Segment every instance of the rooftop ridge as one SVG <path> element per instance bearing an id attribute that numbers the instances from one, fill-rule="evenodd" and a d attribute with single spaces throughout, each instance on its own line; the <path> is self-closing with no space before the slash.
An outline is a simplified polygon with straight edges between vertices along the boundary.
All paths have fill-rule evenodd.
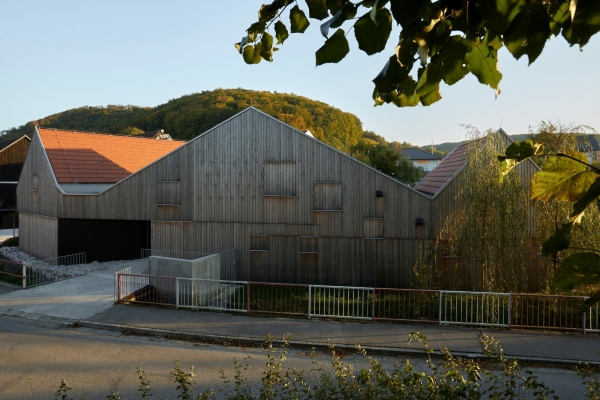
<path id="1" fill-rule="evenodd" d="M 156 140 L 151 138 L 145 137 L 141 137 L 137 135 L 130 135 L 111 133 L 106 133 L 90 131 L 71 130 L 59 128 L 51 128 L 35 126 L 40 130 L 49 130 L 66 132 L 73 133 L 93 135 L 101 135 L 115 137 L 121 137 L 139 139 L 150 140 L 155 142 Z M 172 142 L 177 142 L 188 143 L 184 140 L 173 139 Z"/>

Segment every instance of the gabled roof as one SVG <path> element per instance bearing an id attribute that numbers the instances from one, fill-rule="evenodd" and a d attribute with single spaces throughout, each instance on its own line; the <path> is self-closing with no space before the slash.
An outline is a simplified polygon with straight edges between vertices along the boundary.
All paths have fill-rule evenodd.
<path id="1" fill-rule="evenodd" d="M 143 138 L 147 138 L 159 140 L 167 140 L 171 141 L 173 140 L 171 136 L 169 134 L 165 133 L 163 129 L 159 129 L 161 130 L 148 131 L 138 135 L 135 135 L 135 137 Z"/>
<path id="2" fill-rule="evenodd" d="M 406 148 L 401 150 L 401 155 L 412 160 L 441 160 L 441 157 L 440 157 L 418 148 Z"/>
<path id="3" fill-rule="evenodd" d="M 467 142 L 459 145 L 432 171 L 421 180 L 415 187 L 416 190 L 431 195 L 435 195 L 438 191 L 444 187 L 446 183 L 450 181 L 455 174 L 466 164 L 466 158 Z"/>
<path id="4" fill-rule="evenodd" d="M 177 141 L 167 141 L 133 137 L 79 132 L 41 128 L 37 128 L 42 143 L 45 149 L 58 183 L 116 183 L 149 164 L 185 144 L 185 142 Z"/>
<path id="5" fill-rule="evenodd" d="M 578 135 L 576 136 L 578 147 L 579 152 L 600 151 L 600 144 L 598 143 L 597 136 L 593 134 L 589 134 L 585 135 Z"/>
<path id="6" fill-rule="evenodd" d="M 26 140 L 31 141 L 31 140 L 27 135 L 23 135 L 23 136 L 15 138 L 4 140 L 0 141 L 0 151 L 1 151 L 18 141 L 23 139 Z"/>

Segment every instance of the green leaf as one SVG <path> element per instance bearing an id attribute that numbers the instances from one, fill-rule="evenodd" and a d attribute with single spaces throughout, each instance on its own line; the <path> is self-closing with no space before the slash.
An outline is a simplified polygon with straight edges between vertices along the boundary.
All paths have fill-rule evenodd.
<path id="1" fill-rule="evenodd" d="M 262 47 L 261 43 L 257 43 L 256 45 L 249 45 L 243 48 L 243 57 L 244 61 L 248 64 L 259 64 L 262 58 L 261 55 L 261 47 Z"/>
<path id="2" fill-rule="evenodd" d="M 535 2 L 530 2 L 513 20 L 504 33 L 504 42 L 511 53 L 517 59 L 526 54 L 529 59 L 529 65 L 534 62 L 541 53 L 547 41 L 551 35 L 550 22 L 550 18 L 544 6 Z"/>
<path id="3" fill-rule="evenodd" d="M 326 39 L 328 36 L 330 28 L 337 28 L 341 26 L 346 20 L 354 18 L 356 14 L 357 10 L 355 5 L 351 3 L 347 3 L 342 7 L 341 7 L 335 15 L 330 19 L 326 22 L 322 24 L 320 28 L 322 34 Z"/>
<path id="4" fill-rule="evenodd" d="M 343 29 L 338 29 L 325 43 L 316 53 L 316 65 L 318 66 L 327 63 L 336 63 L 342 60 L 350 50 L 348 42 L 345 36 L 345 33 Z"/>
<path id="5" fill-rule="evenodd" d="M 415 33 L 415 29 L 403 29 L 400 34 L 400 38 L 399 43 L 395 50 L 398 60 L 402 66 L 412 66 L 418 49 L 418 45 L 414 42 Z"/>
<path id="6" fill-rule="evenodd" d="M 442 98 L 439 88 L 439 83 L 435 85 L 434 89 L 427 93 L 428 94 L 423 95 L 420 97 L 420 101 L 423 106 L 428 106 L 438 101 Z"/>
<path id="7" fill-rule="evenodd" d="M 560 156 L 549 157 L 543 165 L 542 170 L 536 173 L 532 179 L 531 198 L 541 200 L 578 201 L 589 188 L 598 176 L 595 173 L 587 171 L 587 157 L 582 153 L 571 151 L 564 154 L 577 160 Z"/>
<path id="8" fill-rule="evenodd" d="M 563 260 L 560 267 L 555 271 L 554 282 L 558 289 L 562 291 L 569 291 L 578 286 L 587 285 L 595 285 L 600 284 L 600 255 L 590 252 L 584 252 L 571 255 Z"/>
<path id="9" fill-rule="evenodd" d="M 412 24 L 422 19 L 425 15 L 431 2 L 430 0 L 391 0 L 390 6 L 392 14 L 397 23 L 401 25 L 403 28 L 407 28 Z"/>
<path id="10" fill-rule="evenodd" d="M 325 0 L 306 0 L 309 10 L 309 14 L 310 18 L 314 18 L 320 20 L 327 18 L 329 14 Z"/>
<path id="11" fill-rule="evenodd" d="M 266 22 L 257 22 L 253 24 L 247 29 L 248 33 L 253 35 L 255 36 L 264 32 L 266 27 Z"/>
<path id="12" fill-rule="evenodd" d="M 596 0 L 578 0 L 576 12 L 572 22 L 569 25 L 569 19 L 563 26 L 563 35 L 572 46 L 578 44 L 581 48 L 587 44 L 592 36 L 600 30 L 600 2 Z"/>
<path id="13" fill-rule="evenodd" d="M 462 79 L 469 71 L 466 65 L 466 55 L 471 46 L 471 42 L 469 40 L 457 35 L 449 37 L 448 43 L 441 48 L 438 54 L 433 56 L 430 63 L 439 69 L 445 84 L 452 85 Z"/>
<path id="14" fill-rule="evenodd" d="M 576 202 L 573 206 L 573 210 L 571 215 L 571 219 L 576 223 L 580 222 L 580 220 L 588 206 L 597 200 L 600 195 L 600 177 L 597 177 L 593 182 L 583 194 Z"/>
<path id="15" fill-rule="evenodd" d="M 543 243 L 542 248 L 542 254 L 545 256 L 554 255 L 560 251 L 568 249 L 570 245 L 571 239 L 571 231 L 574 223 L 568 222 L 570 223 L 563 224 L 561 228 L 557 229 L 551 237 Z"/>
<path id="16" fill-rule="evenodd" d="M 289 37 L 289 34 L 287 28 L 283 22 L 279 21 L 278 20 L 275 24 L 275 31 L 277 40 L 277 44 L 283 44 L 285 40 Z"/>
<path id="17" fill-rule="evenodd" d="M 543 155 L 544 151 L 544 145 L 540 143 L 535 143 L 529 139 L 525 141 L 512 143 L 505 151 L 505 155 L 498 156 L 498 159 L 502 164 L 501 176 L 505 176 L 519 163 L 531 157 Z"/>
<path id="18" fill-rule="evenodd" d="M 264 4 L 266 5 L 262 5 L 258 13 L 259 21 L 260 22 L 266 22 L 272 19 L 276 16 L 278 12 L 278 8 L 272 5 L 268 5 Z"/>
<path id="19" fill-rule="evenodd" d="M 309 27 L 310 23 L 306 17 L 305 13 L 296 5 L 290 11 L 291 33 L 303 33 Z"/>
<path id="20" fill-rule="evenodd" d="M 426 36 L 426 41 L 429 49 L 428 50 L 429 56 L 432 57 L 438 53 L 448 42 L 452 28 L 452 23 L 448 20 L 442 20 L 435 24 L 433 28 Z"/>
<path id="21" fill-rule="evenodd" d="M 376 23 L 371 18 L 370 13 L 365 14 L 357 20 L 354 26 L 355 35 L 359 48 L 369 55 L 372 55 L 380 52 L 384 50 L 392 29 L 392 17 L 389 11 L 384 8 L 379 11 L 376 16 Z"/>
<path id="22" fill-rule="evenodd" d="M 384 7 L 388 2 L 390 0 L 375 0 L 369 13 L 369 15 L 372 21 L 376 23 L 377 21 L 377 15 L 378 11 Z M 363 6 L 367 7 L 368 5 L 364 2 L 363 1 Z M 389 12 L 386 7 L 386 12 L 387 10 L 389 14 Z"/>
<path id="23" fill-rule="evenodd" d="M 248 36 L 246 36 L 242 38 L 241 42 L 235 43 L 235 45 L 234 45 L 240 54 L 242 54 L 244 46 L 247 44 L 248 40 Z"/>
<path id="24" fill-rule="evenodd" d="M 398 84 L 397 89 L 397 95 L 394 102 L 397 106 L 402 107 L 413 107 L 419 105 L 419 98 L 417 97 L 415 98 L 415 94 L 417 83 L 408 75 L 402 82 Z"/>
<path id="25" fill-rule="evenodd" d="M 329 11 L 330 11 L 331 15 L 335 15 L 339 10 L 346 2 L 346 0 L 326 0 L 326 6 Z"/>
<path id="26" fill-rule="evenodd" d="M 488 85 L 495 89 L 497 88 L 502 76 L 497 67 L 497 51 L 487 46 L 480 43 L 472 43 L 471 47 L 467 53 L 465 58 L 467 67 L 478 79 L 480 83 Z"/>
<path id="27" fill-rule="evenodd" d="M 559 34 L 562 28 L 565 23 L 569 22 L 569 27 L 570 25 L 571 16 L 570 11 L 570 1 L 566 1 L 556 8 L 551 16 L 550 28 L 553 35 L 556 36 Z"/>
<path id="28" fill-rule="evenodd" d="M 261 57 L 267 61 L 272 62 L 273 60 L 272 56 L 273 54 L 273 36 L 268 33 L 264 33 L 262 36 L 260 53 Z"/>
<path id="29" fill-rule="evenodd" d="M 388 61 L 382 70 L 373 81 L 378 92 L 390 92 L 396 89 L 397 85 L 405 78 L 407 77 L 410 72 L 410 68 L 401 66 L 394 54 L 388 60 Z"/>
<path id="30" fill-rule="evenodd" d="M 496 34 L 503 34 L 513 20 L 525 5 L 525 2 L 521 0 L 481 0 L 477 2 L 477 10 L 482 17 L 487 21 L 487 27 Z"/>

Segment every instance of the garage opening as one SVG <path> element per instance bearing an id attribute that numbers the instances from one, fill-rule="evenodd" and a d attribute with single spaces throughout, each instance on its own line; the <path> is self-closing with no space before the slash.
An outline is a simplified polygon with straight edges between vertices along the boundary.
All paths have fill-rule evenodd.
<path id="1" fill-rule="evenodd" d="M 117 260 L 128 260 L 140 258 L 140 252 L 142 248 L 149 248 L 151 242 L 150 237 L 150 221 L 99 220 L 95 219 L 64 219 L 58 219 L 58 255 L 63 256 L 82 252 L 86 252 L 87 262 L 97 261 L 101 262 Z"/>

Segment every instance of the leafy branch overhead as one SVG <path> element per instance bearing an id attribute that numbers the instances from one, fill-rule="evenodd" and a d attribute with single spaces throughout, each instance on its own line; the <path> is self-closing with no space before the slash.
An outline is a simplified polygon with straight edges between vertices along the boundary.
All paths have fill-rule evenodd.
<path id="1" fill-rule="evenodd" d="M 546 158 L 542 165 L 541 170 L 535 174 L 531 182 L 531 199 L 546 201 L 553 200 L 573 203 L 572 209 L 568 219 L 543 243 L 542 252 L 543 256 L 551 256 L 557 259 L 559 252 L 569 249 L 578 249 L 572 246 L 571 239 L 573 230 L 580 222 L 589 206 L 596 203 L 600 197 L 600 169 L 589 163 L 587 156 L 583 153 L 575 151 L 567 151 L 550 154 L 545 154 Z M 555 283 L 560 290 L 570 290 L 575 286 L 600 283 L 600 249 L 583 249 L 587 252 L 572 254 L 565 258 L 555 274 Z M 502 163 L 501 178 L 506 175 L 521 162 L 530 158 L 544 155 L 544 145 L 529 140 L 514 143 L 507 148 L 504 155 L 498 156 L 498 160 Z"/>
<path id="2" fill-rule="evenodd" d="M 312 20 L 318 20 L 325 42 L 316 52 L 316 65 L 340 62 L 350 51 L 348 36 L 352 30 L 359 48 L 369 56 L 385 50 L 395 22 L 400 29 L 395 50 L 381 71 L 373 80 L 375 86 L 373 96 L 376 105 L 392 103 L 400 107 L 433 104 L 441 99 L 440 82 L 453 85 L 471 72 L 481 84 L 490 86 L 499 95 L 502 76 L 498 68 L 498 50 L 504 46 L 517 60 L 526 55 L 530 65 L 538 58 L 550 37 L 561 35 L 571 46 L 578 45 L 581 49 L 600 28 L 600 0 L 594 0 L 370 0 L 359 1 L 337 0 L 305 0 L 301 7 L 296 0 L 275 0 L 270 4 L 262 5 L 258 13 L 258 20 L 249 27 L 241 41 L 234 44 L 247 64 L 257 64 L 262 60 L 273 61 L 273 53 L 279 49 L 273 45 L 273 34 L 277 40 L 277 45 L 282 45 L 291 33 L 304 33 Z"/>

